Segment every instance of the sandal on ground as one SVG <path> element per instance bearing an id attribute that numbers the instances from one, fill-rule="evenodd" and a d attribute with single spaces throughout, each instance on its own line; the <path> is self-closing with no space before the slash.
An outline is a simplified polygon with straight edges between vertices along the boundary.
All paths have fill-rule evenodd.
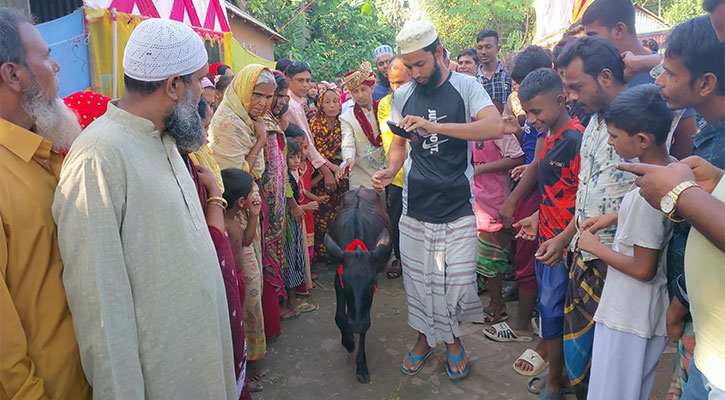
<path id="1" fill-rule="evenodd" d="M 548 376 L 548 374 L 544 374 L 544 375 L 531 378 L 527 384 L 527 389 L 530 393 L 539 395 L 545 388 L 545 384 Z M 568 384 L 562 387 L 562 396 L 569 394 L 574 394 L 574 388 Z M 533 387 L 537 382 L 541 382 L 538 387 Z"/>
<path id="2" fill-rule="evenodd" d="M 515 334 L 515 333 L 505 321 L 500 323 L 492 325 L 483 329 L 483 334 L 490 339 L 499 342 L 529 342 L 533 340 L 533 336 L 519 336 Z M 489 332 L 488 328 L 493 328 L 496 332 L 494 333 Z"/>
<path id="3" fill-rule="evenodd" d="M 537 400 L 565 400 L 565 396 L 566 396 L 563 392 L 557 393 L 555 393 L 543 387 L 537 397 Z"/>
<path id="4" fill-rule="evenodd" d="M 544 372 L 548 367 L 549 363 L 542 358 L 535 350 L 531 349 L 526 349 L 523 353 L 513 364 L 514 371 L 523 376 L 537 376 Z M 532 365 L 534 370 L 529 371 L 525 371 L 516 365 L 519 360 L 523 361 Z"/>
<path id="5" fill-rule="evenodd" d="M 401 372 L 407 375 L 412 376 L 416 375 L 421 370 L 425 363 L 425 362 L 430 356 L 433 352 L 433 348 L 426 353 L 420 356 L 413 356 L 410 350 L 407 355 L 410 361 L 411 367 L 417 362 L 422 360 L 418 367 L 414 369 L 409 369 L 405 368 L 402 363 L 400 368 Z"/>
<path id="6" fill-rule="evenodd" d="M 396 260 L 391 264 L 391 265 L 386 274 L 387 279 L 396 279 L 401 277 L 402 275 L 402 267 L 400 261 Z"/>
<path id="7" fill-rule="evenodd" d="M 317 307 L 319 306 L 310 304 L 305 301 L 297 306 L 298 309 L 300 313 L 306 313 L 315 311 L 319 308 Z"/>
<path id="8" fill-rule="evenodd" d="M 300 313 L 299 309 L 297 312 L 293 313 L 291 311 L 285 314 L 281 315 L 280 319 L 283 321 L 293 320 L 299 318 L 300 314 Z"/>
<path id="9" fill-rule="evenodd" d="M 465 355 L 465 350 L 461 346 L 461 351 L 458 356 L 454 356 L 446 349 L 446 355 L 448 359 L 448 362 L 446 362 L 446 370 L 448 377 L 452 380 L 459 380 L 467 377 L 470 371 L 470 363 L 467 363 L 463 371 L 460 371 L 456 373 L 453 372 L 450 367 L 450 364 L 456 364 L 462 360 Z"/>
<path id="10" fill-rule="evenodd" d="M 506 321 L 509 317 L 506 311 L 499 314 L 496 313 L 487 307 L 484 307 L 484 323 L 489 324 L 495 324 Z"/>

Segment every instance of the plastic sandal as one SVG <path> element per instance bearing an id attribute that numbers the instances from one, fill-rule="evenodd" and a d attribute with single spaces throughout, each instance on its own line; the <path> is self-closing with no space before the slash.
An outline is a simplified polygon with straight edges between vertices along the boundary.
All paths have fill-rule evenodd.
<path id="1" fill-rule="evenodd" d="M 433 348 L 425 354 L 420 356 L 414 357 L 411 350 L 407 354 L 412 367 L 416 362 L 423 360 L 420 364 L 416 369 L 412 370 L 406 369 L 402 364 L 400 368 L 402 373 L 411 376 L 416 375 L 421 370 L 425 363 L 425 362 L 433 352 Z"/>
<path id="2" fill-rule="evenodd" d="M 459 380 L 467 377 L 470 371 L 470 363 L 468 363 L 463 371 L 459 371 L 458 373 L 454 373 L 450 368 L 450 363 L 457 364 L 464 357 L 465 353 L 465 349 L 461 348 L 461 351 L 459 355 L 455 357 L 446 349 L 446 354 L 449 362 L 446 363 L 446 370 L 448 377 L 452 380 Z"/>

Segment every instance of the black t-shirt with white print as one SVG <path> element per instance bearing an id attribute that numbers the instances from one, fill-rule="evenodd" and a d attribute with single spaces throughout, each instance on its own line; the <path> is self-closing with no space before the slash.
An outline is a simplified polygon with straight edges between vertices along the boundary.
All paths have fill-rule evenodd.
<path id="1" fill-rule="evenodd" d="M 404 165 L 405 177 L 403 191 L 403 214 L 421 221 L 439 224 L 452 222 L 464 216 L 473 215 L 473 193 L 472 189 L 473 175 L 472 150 L 470 142 L 438 134 L 425 137 L 413 135 L 408 144 L 408 155 Z M 480 84 L 472 77 L 451 71 L 449 77 L 442 85 L 431 91 L 426 91 L 413 81 L 401 87 L 394 93 L 391 105 L 390 120 L 398 123 L 404 116 L 411 115 L 420 116 L 434 122 L 443 123 L 467 123 L 482 109 L 493 104 L 489 96 Z"/>

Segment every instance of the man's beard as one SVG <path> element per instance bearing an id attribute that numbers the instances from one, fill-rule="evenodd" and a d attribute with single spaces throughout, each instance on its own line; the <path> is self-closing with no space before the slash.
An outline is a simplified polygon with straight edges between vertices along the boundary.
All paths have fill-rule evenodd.
<path id="1" fill-rule="evenodd" d="M 432 94 L 437 88 L 442 77 L 442 73 L 436 61 L 435 63 L 433 71 L 427 82 L 423 84 L 416 81 L 416 83 L 421 87 L 424 92 L 428 94 Z"/>
<path id="2" fill-rule="evenodd" d="M 384 74 L 379 71 L 377 72 L 378 80 L 378 84 L 379 84 L 385 87 L 390 87 L 390 83 L 388 77 Z"/>
<path id="3" fill-rule="evenodd" d="M 182 99 L 177 104 L 175 108 L 170 115 L 165 118 L 165 133 L 174 139 L 178 148 L 181 153 L 186 154 L 197 151 L 204 143 L 205 136 L 201 117 L 198 112 L 198 107 L 194 99 L 191 89 L 187 88 Z"/>
<path id="4" fill-rule="evenodd" d="M 76 116 L 63 102 L 61 98 L 51 98 L 47 95 L 34 77 L 33 78 L 31 85 L 23 94 L 21 101 L 21 106 L 26 113 L 31 117 L 34 123 L 36 133 L 51 142 L 53 150 L 57 152 L 66 152 L 81 132 L 81 127 Z"/>

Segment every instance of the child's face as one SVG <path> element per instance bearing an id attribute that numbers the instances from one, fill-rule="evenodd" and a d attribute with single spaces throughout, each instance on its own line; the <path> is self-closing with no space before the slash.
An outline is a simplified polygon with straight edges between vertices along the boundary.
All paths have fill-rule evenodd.
<path id="1" fill-rule="evenodd" d="M 543 132 L 547 130 L 557 122 L 561 114 L 564 104 L 564 98 L 563 94 L 549 93 L 542 93 L 527 101 L 521 101 L 521 107 L 525 110 L 527 119 L 539 132 Z"/>
<path id="2" fill-rule="evenodd" d="M 301 162 L 307 159 L 309 147 L 309 144 L 307 139 L 306 136 L 302 136 L 304 137 L 299 137 L 295 138 L 295 142 L 296 141 L 300 144 L 302 151 L 301 155 L 300 156 L 300 162 Z"/>
<path id="3" fill-rule="evenodd" d="M 642 135 L 647 135 L 641 133 L 634 135 L 630 135 L 625 131 L 618 128 L 611 123 L 607 124 L 609 135 L 608 144 L 614 147 L 616 153 L 621 157 L 628 160 L 634 159 L 640 157 L 644 149 L 642 146 Z"/>
<path id="4" fill-rule="evenodd" d="M 301 163 L 301 154 L 294 154 L 288 156 L 288 168 L 291 170 L 298 169 Z"/>

